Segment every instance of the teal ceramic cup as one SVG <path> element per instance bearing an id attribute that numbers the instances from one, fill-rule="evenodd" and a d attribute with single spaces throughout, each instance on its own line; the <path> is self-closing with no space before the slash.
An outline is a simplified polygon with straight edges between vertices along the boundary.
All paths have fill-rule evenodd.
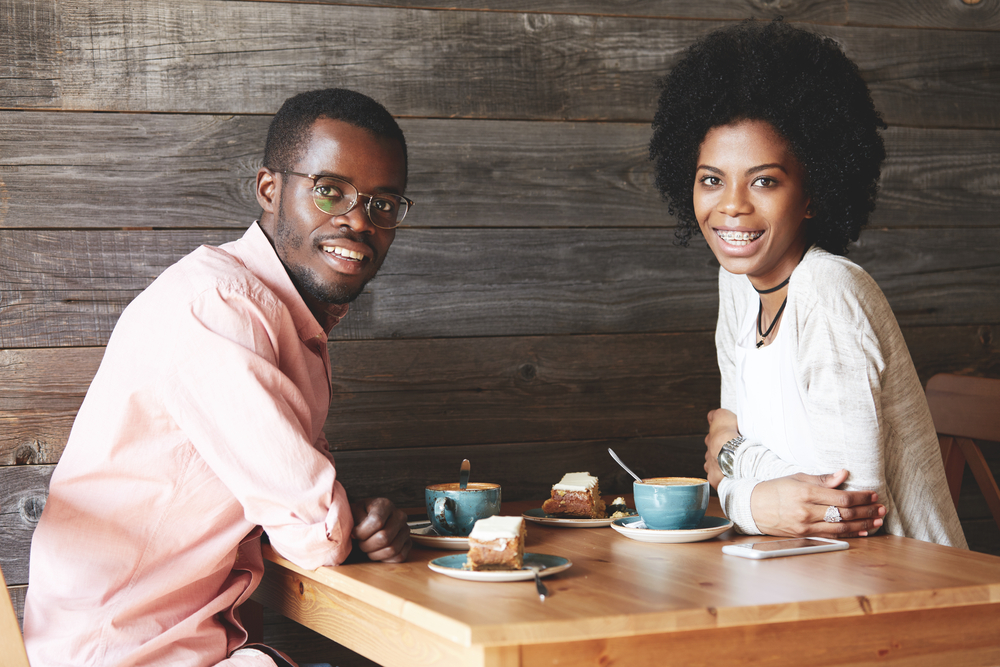
<path id="1" fill-rule="evenodd" d="M 501 492 L 500 484 L 469 482 L 464 490 L 460 489 L 458 482 L 432 485 L 425 487 L 425 503 L 428 516 L 434 529 L 441 536 L 468 536 L 477 520 L 500 514 Z"/>
<path id="2" fill-rule="evenodd" d="M 634 500 L 636 509 L 648 529 L 660 530 L 680 530 L 697 528 L 701 522 L 707 509 L 710 495 L 708 479 L 698 478 L 675 477 L 661 477 L 644 479 L 633 483 Z"/>

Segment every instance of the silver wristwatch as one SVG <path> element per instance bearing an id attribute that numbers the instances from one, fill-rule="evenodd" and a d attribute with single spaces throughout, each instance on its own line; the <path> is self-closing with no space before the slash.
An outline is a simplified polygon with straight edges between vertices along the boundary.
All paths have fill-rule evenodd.
<path id="1" fill-rule="evenodd" d="M 747 439 L 740 435 L 724 443 L 718 455 L 717 460 L 722 473 L 729 478 L 733 477 L 736 452 Z"/>

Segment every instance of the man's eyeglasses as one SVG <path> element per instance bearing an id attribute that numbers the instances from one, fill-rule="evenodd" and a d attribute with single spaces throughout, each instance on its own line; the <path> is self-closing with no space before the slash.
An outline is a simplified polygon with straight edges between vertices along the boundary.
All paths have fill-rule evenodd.
<path id="1" fill-rule="evenodd" d="M 366 198 L 365 209 L 372 224 L 382 229 L 393 229 L 401 223 L 414 202 L 404 196 L 387 193 L 375 194 L 362 193 L 350 182 L 338 177 L 327 175 L 308 174 L 291 171 L 281 171 L 282 174 L 299 176 L 314 181 L 311 190 L 314 203 L 321 212 L 334 216 L 345 215 L 355 208 L 360 198 Z"/>

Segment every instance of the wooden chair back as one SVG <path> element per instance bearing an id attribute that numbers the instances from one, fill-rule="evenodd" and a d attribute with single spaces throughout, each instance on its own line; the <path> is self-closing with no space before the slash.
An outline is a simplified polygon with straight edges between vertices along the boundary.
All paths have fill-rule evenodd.
<path id="1" fill-rule="evenodd" d="M 1 570 L 0 572 L 0 586 L 2 590 L 0 605 L 0 667 L 29 667 L 22 636 L 15 611 L 11 600 Z"/>
<path id="2" fill-rule="evenodd" d="M 940 443 L 949 487 L 953 500 L 957 507 L 965 464 L 969 465 L 997 524 L 1000 529 L 1000 491 L 980 447 L 974 440 L 1000 442 L 1000 380 L 944 374 L 937 374 L 928 381 L 926 395 Z"/>

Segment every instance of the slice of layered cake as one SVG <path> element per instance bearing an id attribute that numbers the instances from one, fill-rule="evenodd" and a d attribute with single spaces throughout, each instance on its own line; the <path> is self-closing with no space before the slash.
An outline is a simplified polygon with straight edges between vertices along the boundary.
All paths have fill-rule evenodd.
<path id="1" fill-rule="evenodd" d="M 543 503 L 542 510 L 548 514 L 559 516 L 585 518 L 605 518 L 605 504 L 601 497 L 597 479 L 586 472 L 565 473 L 561 481 L 551 487 L 551 497 Z"/>
<path id="2" fill-rule="evenodd" d="M 465 568 L 472 570 L 519 570 L 523 567 L 525 532 L 524 518 L 517 516 L 492 516 L 476 522 L 468 538 L 469 548 Z"/>

